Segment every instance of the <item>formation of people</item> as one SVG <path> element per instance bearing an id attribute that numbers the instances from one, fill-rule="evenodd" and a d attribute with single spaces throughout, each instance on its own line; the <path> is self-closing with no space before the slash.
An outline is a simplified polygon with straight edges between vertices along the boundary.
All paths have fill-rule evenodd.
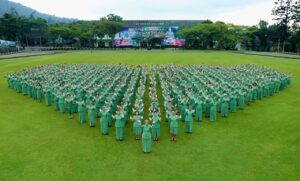
<path id="1" fill-rule="evenodd" d="M 148 66 L 102 65 L 60 64 L 58 65 L 44 65 L 32 68 L 27 68 L 22 71 L 10 73 L 5 76 L 9 88 L 41 102 L 44 101 L 46 106 L 54 105 L 54 110 L 67 114 L 70 119 L 77 115 L 80 124 L 84 124 L 88 121 L 89 127 L 95 127 L 98 117 L 100 133 L 104 135 L 108 134 L 114 123 L 116 141 L 124 141 L 124 133 L 127 124 L 131 119 L 134 136 L 136 140 L 142 139 L 142 149 L 145 154 L 151 152 L 151 141 L 158 141 L 160 137 L 161 120 L 165 119 L 169 123 L 170 141 L 175 141 L 179 130 L 179 120 L 184 121 L 185 133 L 191 134 L 193 129 L 193 121 L 201 122 L 205 116 L 212 122 L 216 122 L 218 113 L 224 118 L 253 102 L 271 96 L 287 87 L 291 81 L 291 75 L 287 74 L 265 67 L 260 67 L 253 65 L 244 65 L 231 67 L 194 65 L 182 66 L 168 65 L 156 66 L 150 65 L 150 71 Z M 147 85 L 149 88 L 149 105 L 146 110 L 145 98 Z M 162 95 L 161 106 L 158 98 L 160 88 Z M 149 120 L 144 119 L 147 110 L 149 114 Z M 161 107 L 166 116 L 162 118 Z"/>
<path id="2" fill-rule="evenodd" d="M 251 65 L 234 66 L 234 67 L 191 65 L 187 66 L 182 66 L 169 65 L 165 66 L 157 66 L 158 75 L 163 95 L 163 102 L 166 113 L 166 118 L 169 122 L 170 128 L 171 140 L 176 140 L 176 136 L 178 133 L 178 120 L 182 119 L 185 123 L 185 133 L 192 133 L 192 121 L 202 121 L 203 117 L 207 117 L 211 122 L 215 122 L 217 119 L 217 113 L 220 113 L 221 117 L 227 118 L 230 112 L 233 113 L 240 109 L 244 109 L 245 105 L 248 105 L 257 100 L 260 100 L 267 96 L 271 96 L 287 87 L 291 81 L 291 75 L 282 73 L 273 69 Z"/>

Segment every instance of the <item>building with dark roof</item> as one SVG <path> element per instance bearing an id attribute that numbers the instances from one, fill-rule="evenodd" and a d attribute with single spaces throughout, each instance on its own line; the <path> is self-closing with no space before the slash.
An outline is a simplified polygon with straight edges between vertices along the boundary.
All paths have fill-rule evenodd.
<path id="1" fill-rule="evenodd" d="M 189 27 L 197 25 L 202 23 L 205 20 L 124 20 L 124 23 L 126 27 L 140 26 L 144 27 L 145 26 L 176 26 L 181 28 L 184 27 Z"/>

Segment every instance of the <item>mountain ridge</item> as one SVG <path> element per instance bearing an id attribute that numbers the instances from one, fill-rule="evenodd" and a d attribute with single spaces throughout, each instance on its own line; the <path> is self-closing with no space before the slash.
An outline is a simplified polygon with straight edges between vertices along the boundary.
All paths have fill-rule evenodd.
<path id="1" fill-rule="evenodd" d="M 51 15 L 44 13 L 38 12 L 38 11 L 31 8 L 23 5 L 20 3 L 13 2 L 8 0 L 0 0 L 0 16 L 1 16 L 6 13 L 11 11 L 13 8 L 20 16 L 24 16 L 28 17 L 33 14 L 35 18 L 36 17 L 42 18 L 46 20 L 50 23 L 69 23 L 74 22 L 79 20 L 77 19 L 71 18 L 59 17 L 52 15 Z"/>

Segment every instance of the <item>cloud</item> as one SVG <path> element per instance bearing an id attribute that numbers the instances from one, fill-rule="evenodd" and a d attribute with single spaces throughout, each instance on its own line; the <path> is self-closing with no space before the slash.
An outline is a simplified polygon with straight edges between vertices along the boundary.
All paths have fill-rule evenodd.
<path id="1" fill-rule="evenodd" d="M 17 2 L 18 2 L 44 13 L 65 17 L 83 19 L 85 20 L 98 19 L 110 13 L 115 13 L 125 18 L 123 19 L 144 19 L 148 20 L 159 19 L 210 19 L 236 23 L 251 24 L 256 24 L 260 16 L 264 19 L 270 19 L 271 11 L 273 4 L 269 3 L 274 1 L 272 0 L 195 0 L 71 0 L 11 0 Z"/>
<path id="2" fill-rule="evenodd" d="M 209 18 L 210 19 L 215 20 L 213 21 L 221 20 L 227 23 L 232 23 L 242 25 L 256 25 L 261 20 L 265 20 L 269 22 L 269 23 L 273 23 L 274 22 L 272 19 L 271 13 L 274 5 L 274 1 L 272 0 L 264 0 L 262 2 L 247 6 L 243 8 L 240 8 L 236 10 L 222 13 L 218 13 L 218 14 Z"/>

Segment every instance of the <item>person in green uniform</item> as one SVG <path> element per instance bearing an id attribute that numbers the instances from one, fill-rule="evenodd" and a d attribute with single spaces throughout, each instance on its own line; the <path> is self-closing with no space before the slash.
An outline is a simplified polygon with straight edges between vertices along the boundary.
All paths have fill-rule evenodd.
<path id="1" fill-rule="evenodd" d="M 139 115 L 139 111 L 136 111 L 134 116 L 129 118 L 133 121 L 133 130 L 135 137 L 136 140 L 140 140 L 140 139 L 142 132 L 141 121 L 142 123 L 142 117 L 143 116 Z"/>
<path id="2" fill-rule="evenodd" d="M 143 152 L 146 153 L 150 153 L 151 151 L 151 133 L 150 129 L 153 127 L 148 123 L 148 120 L 145 120 L 145 124 L 143 125 L 142 126 L 143 130 L 142 139 L 142 144 Z"/>
<path id="3" fill-rule="evenodd" d="M 203 108 L 202 104 L 203 104 L 201 100 L 197 100 L 195 107 L 195 119 L 198 121 L 202 121 L 202 117 L 203 111 L 202 106 Z"/>
<path id="4" fill-rule="evenodd" d="M 64 98 L 66 97 L 62 94 L 64 93 L 62 93 L 58 95 L 58 99 L 59 109 L 61 113 L 64 113 L 65 111 Z"/>
<path id="5" fill-rule="evenodd" d="M 268 82 L 265 82 L 263 90 L 263 96 L 265 97 L 269 96 L 269 86 Z"/>
<path id="6" fill-rule="evenodd" d="M 106 105 L 109 110 L 107 114 L 109 115 L 107 115 L 108 117 L 108 126 L 111 127 L 112 125 L 112 116 L 113 110 L 112 105 L 113 104 L 109 103 Z"/>
<path id="7" fill-rule="evenodd" d="M 70 96 L 72 95 L 68 95 L 65 100 L 66 109 L 70 120 L 71 119 L 74 117 L 72 116 L 73 110 L 73 101 L 74 101 L 72 97 Z"/>
<path id="8" fill-rule="evenodd" d="M 257 97 L 259 101 L 260 100 L 261 100 L 263 96 L 263 89 L 261 85 L 258 85 Z"/>
<path id="9" fill-rule="evenodd" d="M 192 108 L 192 106 L 189 106 L 189 109 L 186 109 L 185 112 L 185 118 L 184 116 L 185 124 L 185 132 L 188 133 L 192 133 L 193 117 L 194 112 L 195 112 Z"/>
<path id="10" fill-rule="evenodd" d="M 245 98 L 245 101 L 247 105 L 251 105 L 249 104 L 253 101 L 252 98 L 252 88 L 248 88 L 248 91 Z"/>
<path id="11" fill-rule="evenodd" d="M 50 90 L 49 90 L 46 88 L 43 90 L 45 101 L 46 106 L 50 106 L 51 104 L 51 94 Z"/>
<path id="12" fill-rule="evenodd" d="M 215 122 L 216 120 L 216 114 L 217 110 L 215 101 L 211 101 L 210 113 L 210 117 L 209 117 L 211 122 Z"/>
<path id="13" fill-rule="evenodd" d="M 124 125 L 122 121 L 123 121 L 124 115 L 120 113 L 120 110 L 117 111 L 115 116 L 112 116 L 113 119 L 115 119 L 116 136 L 116 140 L 119 141 L 125 140 L 124 139 Z"/>
<path id="14" fill-rule="evenodd" d="M 51 94 L 53 95 L 52 98 L 53 96 L 54 107 L 55 109 L 53 110 L 58 111 L 59 109 L 59 99 L 57 94 L 55 93 Z"/>
<path id="15" fill-rule="evenodd" d="M 230 104 L 230 111 L 234 113 L 237 111 L 237 99 L 236 95 L 232 95 L 231 97 Z"/>
<path id="16" fill-rule="evenodd" d="M 71 96 L 73 100 L 72 103 L 71 107 L 72 105 L 72 113 L 75 114 L 73 113 L 78 113 L 78 106 L 76 102 L 78 99 L 77 97 L 74 93 L 73 91 Z"/>
<path id="17" fill-rule="evenodd" d="M 91 93 L 88 92 L 86 95 L 86 100 L 85 101 L 87 105 L 88 103 L 88 105 L 93 102 L 93 99 Z"/>
<path id="18" fill-rule="evenodd" d="M 30 82 L 28 82 L 27 89 L 27 95 L 28 97 L 32 97 L 32 83 Z"/>
<path id="19" fill-rule="evenodd" d="M 208 98 L 206 98 L 205 103 L 206 101 L 205 108 L 205 117 L 209 118 L 210 116 L 210 111 L 212 104 L 212 100 Z"/>
<path id="20" fill-rule="evenodd" d="M 36 98 L 40 103 L 42 100 L 42 89 L 40 84 L 39 83 L 36 87 Z"/>
<path id="21" fill-rule="evenodd" d="M 174 141 L 176 141 L 176 137 L 178 133 L 178 129 L 179 125 L 178 124 L 178 120 L 181 119 L 181 116 L 176 115 L 176 111 L 173 110 L 172 113 L 173 114 L 169 117 L 167 117 L 170 122 L 170 129 L 171 139 L 169 140 Z"/>
<path id="22" fill-rule="evenodd" d="M 27 85 L 25 81 L 22 83 L 22 92 L 25 97 L 27 94 Z"/>
<path id="23" fill-rule="evenodd" d="M 97 115 L 98 118 L 100 115 L 99 110 L 100 112 L 101 104 L 101 99 L 100 94 L 97 94 L 95 98 L 95 105 L 97 113 L 96 111 Z"/>
<path id="24" fill-rule="evenodd" d="M 222 100 L 221 105 L 221 116 L 224 117 L 228 117 L 229 107 L 227 96 L 226 97 L 226 94 Z"/>
<path id="25" fill-rule="evenodd" d="M 155 141 L 159 141 L 158 140 L 160 136 L 160 123 L 161 119 L 160 116 L 159 116 L 157 111 L 154 111 L 153 115 L 150 119 L 150 122 L 151 120 L 153 126 L 152 129 L 153 140 Z"/>
<path id="26" fill-rule="evenodd" d="M 89 126 L 91 127 L 95 127 L 95 107 L 92 103 L 91 101 L 89 105 L 87 105 L 88 112 L 89 122 Z"/>
<path id="27" fill-rule="evenodd" d="M 31 94 L 33 99 L 36 100 L 37 99 L 36 88 L 35 81 L 32 86 L 31 92 L 32 90 Z"/>
<path id="28" fill-rule="evenodd" d="M 79 118 L 79 120 L 80 124 L 84 124 L 85 122 L 85 103 L 82 99 L 81 97 L 79 101 L 77 101 L 78 108 Z"/>
<path id="29" fill-rule="evenodd" d="M 186 98 L 182 100 L 180 104 L 180 106 L 181 112 L 180 112 L 182 117 L 185 117 L 185 112 L 186 114 L 185 110 L 189 107 L 187 105 L 189 100 L 190 99 Z"/>
<path id="30" fill-rule="evenodd" d="M 240 91 L 238 95 L 239 96 L 238 101 L 239 110 L 240 109 L 244 109 L 245 105 L 245 93 L 242 91 Z"/>
<path id="31" fill-rule="evenodd" d="M 110 108 L 104 107 L 103 108 L 99 110 L 100 120 L 100 130 L 101 134 L 106 135 L 108 134 L 109 121 L 109 117 L 111 116 L 109 113 L 110 110 L 108 109 Z"/>

